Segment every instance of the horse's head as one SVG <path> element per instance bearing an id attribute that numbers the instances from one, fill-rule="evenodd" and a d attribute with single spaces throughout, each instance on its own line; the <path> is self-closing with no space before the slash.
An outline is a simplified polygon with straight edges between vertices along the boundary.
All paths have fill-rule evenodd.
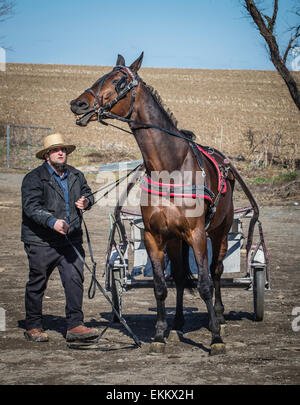
<path id="1" fill-rule="evenodd" d="M 135 88 L 138 84 L 138 78 L 137 73 L 141 66 L 143 57 L 143 52 L 139 58 L 128 67 L 126 67 L 124 57 L 118 54 L 116 65 L 110 73 L 106 74 L 96 81 L 91 87 L 86 90 L 78 97 L 70 102 L 72 112 L 77 115 L 76 124 L 82 126 L 86 126 L 90 121 L 101 120 L 109 117 L 110 112 L 121 117 L 129 116 L 132 111 L 135 94 Z"/>

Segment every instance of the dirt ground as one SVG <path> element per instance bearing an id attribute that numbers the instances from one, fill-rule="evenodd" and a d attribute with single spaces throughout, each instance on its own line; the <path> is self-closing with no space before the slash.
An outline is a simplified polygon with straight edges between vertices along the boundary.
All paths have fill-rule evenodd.
<path id="1" fill-rule="evenodd" d="M 210 334 L 208 330 L 207 315 L 203 301 L 187 292 L 184 299 L 185 319 L 184 337 L 181 342 L 168 342 L 164 354 L 149 353 L 149 348 L 156 320 L 155 303 L 152 289 L 133 289 L 123 294 L 123 313 L 128 324 L 142 342 L 142 348 L 136 348 L 131 338 L 121 324 L 110 324 L 111 308 L 98 290 L 93 301 L 86 296 L 91 276 L 86 272 L 85 285 L 84 308 L 86 325 L 97 327 L 101 330 L 110 325 L 101 341 L 100 350 L 76 350 L 68 348 L 65 340 L 64 295 L 57 270 L 51 277 L 44 300 L 44 326 L 50 337 L 49 343 L 34 343 L 24 340 L 24 289 L 28 275 L 28 264 L 20 238 L 21 211 L 20 186 L 23 175 L 0 173 L 0 212 L 1 234 L 0 269 L 0 306 L 6 310 L 6 330 L 0 332 L 0 385 L 130 385 L 134 384 L 159 385 L 219 385 L 245 384 L 256 385 L 300 385 L 300 332 L 291 326 L 300 326 L 292 309 L 300 315 L 300 279 L 299 275 L 300 243 L 300 211 L 292 203 L 261 207 L 261 219 L 271 260 L 271 290 L 265 292 L 265 314 L 263 322 L 255 322 L 253 316 L 253 293 L 242 288 L 235 289 L 223 288 L 223 299 L 225 309 L 226 325 L 224 334 L 227 350 L 225 355 L 209 356 Z M 108 208 L 95 207 L 84 215 L 88 225 L 98 267 L 97 277 L 104 287 L 103 269 L 109 227 Z M 169 326 L 175 309 L 175 292 L 171 288 L 166 302 Z"/>

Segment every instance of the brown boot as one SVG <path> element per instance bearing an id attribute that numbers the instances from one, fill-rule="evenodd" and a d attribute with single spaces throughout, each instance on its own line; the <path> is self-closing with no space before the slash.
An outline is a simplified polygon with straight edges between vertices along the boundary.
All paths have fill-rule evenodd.
<path id="1" fill-rule="evenodd" d="M 97 329 L 89 328 L 88 328 L 83 325 L 80 325 L 68 331 L 67 332 L 66 338 L 67 342 L 71 342 L 77 340 L 83 340 L 95 338 L 99 336 L 99 332 Z"/>
<path id="2" fill-rule="evenodd" d="M 34 328 L 24 332 L 24 335 L 26 339 L 30 341 L 41 342 L 48 342 L 49 340 L 48 336 L 42 328 Z"/>

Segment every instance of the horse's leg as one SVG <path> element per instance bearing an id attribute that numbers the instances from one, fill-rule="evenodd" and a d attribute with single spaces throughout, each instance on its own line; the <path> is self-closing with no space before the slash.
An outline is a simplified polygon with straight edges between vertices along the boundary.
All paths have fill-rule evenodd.
<path id="1" fill-rule="evenodd" d="M 227 236 L 231 226 L 232 220 L 232 214 L 226 218 L 225 224 L 209 233 L 210 238 L 212 243 L 212 248 L 213 252 L 212 261 L 210 268 L 211 276 L 212 276 L 215 290 L 215 303 L 214 307 L 218 321 L 222 324 L 225 324 L 224 311 L 224 306 L 222 302 L 221 291 L 221 277 L 223 273 L 224 268 L 223 261 L 226 255 L 228 247 L 228 243 Z"/>
<path id="2" fill-rule="evenodd" d="M 213 303 L 213 283 L 208 270 L 208 261 L 206 233 L 202 232 L 198 235 L 193 239 L 192 245 L 198 269 L 198 277 L 197 288 L 199 292 L 201 297 L 204 301 L 206 305 L 208 313 L 209 321 L 209 328 L 212 334 L 211 349 L 211 354 L 224 353 L 225 347 L 220 334 L 220 325 L 218 321 L 214 310 Z"/>
<path id="3" fill-rule="evenodd" d="M 214 285 L 215 291 L 215 302 L 214 307 L 217 318 L 220 323 L 223 324 L 225 323 L 224 312 L 224 307 L 221 296 L 221 278 L 224 268 L 223 263 L 223 259 L 225 258 L 227 250 L 227 236 L 222 233 L 217 233 L 213 233 L 209 235 L 212 243 L 212 249 L 213 253 L 211 267 L 210 265 L 210 270 Z"/>
<path id="4" fill-rule="evenodd" d="M 159 247 L 159 246 L 156 240 L 149 231 L 145 231 L 144 236 L 144 241 L 150 260 L 152 264 L 153 272 L 154 292 L 157 304 L 157 316 L 156 331 L 154 341 L 159 342 L 164 342 L 164 334 L 167 328 L 166 316 L 165 307 L 165 300 L 167 296 L 167 288 L 164 273 L 165 264 L 164 259 L 164 253 L 163 248 Z"/>
<path id="5" fill-rule="evenodd" d="M 182 332 L 184 324 L 183 305 L 184 284 L 185 280 L 184 264 L 183 255 L 184 253 L 182 244 L 184 243 L 180 240 L 172 240 L 167 243 L 167 252 L 168 256 L 171 261 L 171 274 L 175 282 L 176 288 L 176 312 L 172 326 L 172 330 Z"/>

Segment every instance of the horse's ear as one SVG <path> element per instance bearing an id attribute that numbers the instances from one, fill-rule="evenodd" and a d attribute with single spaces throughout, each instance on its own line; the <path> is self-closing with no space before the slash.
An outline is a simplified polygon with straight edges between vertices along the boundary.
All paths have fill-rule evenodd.
<path id="1" fill-rule="evenodd" d="M 116 61 L 116 66 L 121 66 L 119 65 L 123 66 L 127 66 L 125 64 L 125 60 L 123 56 L 119 54 L 118 53 L 117 63 Z"/>
<path id="2" fill-rule="evenodd" d="M 130 67 L 130 70 L 135 73 L 137 73 L 140 68 L 141 67 L 144 54 L 143 52 L 142 52 L 138 59 L 134 62 L 132 64 Z"/>

